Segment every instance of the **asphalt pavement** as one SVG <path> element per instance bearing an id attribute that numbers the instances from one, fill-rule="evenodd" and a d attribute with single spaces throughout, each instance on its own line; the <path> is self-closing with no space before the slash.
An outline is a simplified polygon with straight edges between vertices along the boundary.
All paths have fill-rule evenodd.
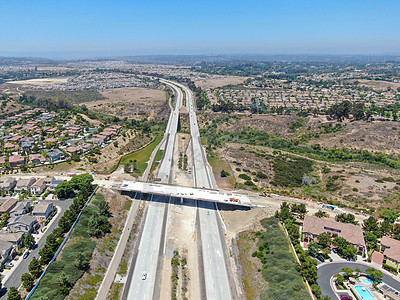
<path id="1" fill-rule="evenodd" d="M 340 272 L 344 267 L 348 267 L 354 270 L 358 268 L 365 273 L 367 268 L 372 267 L 371 265 L 362 263 L 352 262 L 331 262 L 329 263 L 322 264 L 318 266 L 318 277 L 317 284 L 321 287 L 322 295 L 329 296 L 332 300 L 340 298 L 335 294 L 330 283 L 330 279 L 336 274 Z M 383 272 L 384 274 L 382 281 L 386 284 L 390 286 L 399 291 L 400 291 L 400 281 L 395 279 L 391 276 Z"/>

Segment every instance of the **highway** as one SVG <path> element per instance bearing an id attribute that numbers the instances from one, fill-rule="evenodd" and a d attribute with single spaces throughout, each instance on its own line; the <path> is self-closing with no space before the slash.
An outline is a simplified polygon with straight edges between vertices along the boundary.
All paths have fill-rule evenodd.
<path id="1" fill-rule="evenodd" d="M 205 283 L 206 285 L 206 293 L 207 299 L 232 299 L 236 293 L 234 284 L 230 284 L 228 273 L 228 259 L 226 256 L 225 236 L 221 233 L 220 218 L 219 213 L 214 203 L 199 202 L 198 207 L 201 235 L 202 254 L 203 258 Z M 192 93 L 188 88 L 180 84 L 176 84 L 186 92 L 189 108 L 189 116 L 191 136 L 193 150 L 194 166 L 195 186 L 199 188 L 208 188 L 217 189 L 216 182 L 202 146 L 200 136 L 196 115 Z M 234 290 L 230 290 L 232 285 Z"/>
<path id="2" fill-rule="evenodd" d="M 138 248 L 136 258 L 133 263 L 133 274 L 130 282 L 127 282 L 128 296 L 128 300 L 141 300 L 158 298 L 161 276 L 159 273 L 163 252 L 163 242 L 165 238 L 165 218 L 168 212 L 168 205 L 167 203 L 168 197 L 160 195 L 152 195 L 152 199 L 149 203 L 140 242 Z M 165 144 L 163 148 L 165 149 L 163 157 L 159 167 L 158 177 L 160 178 L 162 183 L 170 183 L 173 166 L 173 157 L 175 140 L 179 118 L 179 112 L 182 100 L 182 93 L 177 87 L 167 82 L 161 81 L 172 87 L 176 93 L 176 98 L 175 109 L 171 112 L 166 131 L 164 136 Z M 146 279 L 141 275 L 146 272 Z"/>

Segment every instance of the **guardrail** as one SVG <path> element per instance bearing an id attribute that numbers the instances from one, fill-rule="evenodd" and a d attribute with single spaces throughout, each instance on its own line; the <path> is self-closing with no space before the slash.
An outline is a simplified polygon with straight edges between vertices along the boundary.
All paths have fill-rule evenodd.
<path id="1" fill-rule="evenodd" d="M 50 265 L 54 262 L 68 240 L 72 232 L 80 218 L 81 215 L 83 211 L 87 206 L 96 192 L 98 188 L 98 186 L 97 186 L 90 196 L 82 209 L 76 219 L 63 241 L 54 255 L 51 261 L 50 261 L 45 269 L 37 282 L 31 291 L 25 299 L 28 300 L 30 299 L 36 290 L 44 276 L 45 276 Z"/>

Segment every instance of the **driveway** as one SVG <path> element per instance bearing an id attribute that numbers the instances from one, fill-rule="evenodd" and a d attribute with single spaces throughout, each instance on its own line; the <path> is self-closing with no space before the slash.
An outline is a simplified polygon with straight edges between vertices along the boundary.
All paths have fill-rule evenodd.
<path id="1" fill-rule="evenodd" d="M 371 265 L 366 263 L 348 262 L 333 262 L 329 263 L 318 265 L 318 277 L 317 284 L 321 287 L 322 295 L 328 296 L 332 299 L 339 299 L 330 285 L 330 281 L 331 277 L 340 272 L 343 267 L 348 267 L 354 270 L 358 268 L 365 273 L 367 268 L 372 267 Z M 400 281 L 395 279 L 391 276 L 384 272 L 383 273 L 384 275 L 382 281 L 386 284 L 400 291 Z"/>

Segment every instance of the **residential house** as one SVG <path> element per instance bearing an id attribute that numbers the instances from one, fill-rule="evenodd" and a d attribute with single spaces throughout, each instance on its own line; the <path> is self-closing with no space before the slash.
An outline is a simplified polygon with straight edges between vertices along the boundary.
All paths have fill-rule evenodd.
<path id="1" fill-rule="evenodd" d="M 16 253 L 16 250 L 11 242 L 0 240 L 0 261 L 3 266 L 7 261 L 11 260 L 15 257 Z"/>
<path id="2" fill-rule="evenodd" d="M 386 236 L 383 236 L 381 240 L 381 247 L 380 249 L 384 256 L 384 263 L 385 263 L 390 266 L 397 269 L 398 272 L 400 269 L 400 241 Z"/>
<path id="3" fill-rule="evenodd" d="M 333 237 L 339 236 L 345 238 L 349 242 L 356 247 L 359 254 L 362 255 L 365 253 L 366 247 L 362 227 L 352 224 L 338 222 L 327 219 L 321 218 L 314 216 L 306 215 L 303 224 L 303 231 L 304 241 L 307 242 L 316 241 L 318 236 L 323 233 L 327 233 Z"/>
<path id="4" fill-rule="evenodd" d="M 52 150 L 46 150 L 46 152 L 49 156 L 52 162 L 55 162 L 61 160 L 65 158 L 65 153 L 58 149 L 54 149 Z"/>
<path id="5" fill-rule="evenodd" d="M 17 183 L 16 179 L 11 177 L 6 177 L 8 178 L 1 178 L 0 181 L 0 190 L 7 193 L 13 189 L 14 189 Z"/>
<path id="6" fill-rule="evenodd" d="M 15 207 L 18 202 L 18 199 L 12 198 L 8 199 L 0 206 L 0 215 L 7 213 L 9 214 L 11 210 Z"/>
<path id="7" fill-rule="evenodd" d="M 19 248 L 21 240 L 22 237 L 24 233 L 20 232 L 13 233 L 5 231 L 0 231 L 0 241 L 4 241 L 12 243 L 15 246 L 13 247 Z"/>
<path id="8" fill-rule="evenodd" d="M 40 194 L 42 194 L 47 187 L 45 178 L 39 178 L 30 188 L 31 194 L 35 195 Z"/>
<path id="9" fill-rule="evenodd" d="M 72 147 L 68 147 L 64 150 L 68 153 L 72 155 L 73 154 L 79 154 L 83 151 L 82 150 L 80 146 L 73 147 L 75 146 L 70 146 Z"/>
<path id="10" fill-rule="evenodd" d="M 18 145 L 12 143 L 6 142 L 4 145 L 4 151 L 16 150 L 18 149 Z"/>
<path id="11" fill-rule="evenodd" d="M 23 202 L 18 202 L 14 208 L 10 211 L 10 217 L 16 217 L 29 213 L 31 209 L 31 206 L 29 201 L 21 201 Z"/>
<path id="12" fill-rule="evenodd" d="M 84 143 L 80 144 L 80 146 L 84 152 L 91 150 L 93 147 L 93 145 L 88 143 Z"/>
<path id="13" fill-rule="evenodd" d="M 17 154 L 9 157 L 9 162 L 12 168 L 13 167 L 18 167 L 24 164 L 26 160 L 24 159 L 26 158 L 18 154 Z"/>
<path id="14" fill-rule="evenodd" d="M 52 215 L 54 211 L 54 207 L 52 203 L 40 203 L 36 205 L 35 205 L 32 212 L 32 215 L 37 218 L 38 221 L 44 221 Z"/>
<path id="15" fill-rule="evenodd" d="M 17 143 L 21 141 L 23 137 L 24 136 L 13 136 L 15 137 L 10 137 L 12 138 L 8 139 L 8 142 L 12 142 Z"/>
<path id="16" fill-rule="evenodd" d="M 31 150 L 33 146 L 33 143 L 28 141 L 24 141 L 26 142 L 21 142 L 21 147 L 23 151 L 27 152 Z"/>
<path id="17" fill-rule="evenodd" d="M 49 188 L 48 186 L 50 192 L 55 192 L 55 188 L 62 182 L 65 180 L 59 180 L 53 179 L 51 183 L 49 184 Z"/>
<path id="18" fill-rule="evenodd" d="M 29 157 L 30 162 L 34 163 L 35 165 L 39 165 L 44 163 L 47 162 L 46 158 L 41 154 L 30 154 Z"/>
<path id="19" fill-rule="evenodd" d="M 4 157 L 0 157 L 0 168 L 2 167 L 2 163 L 3 165 L 6 161 Z"/>
<path id="20" fill-rule="evenodd" d="M 44 142 L 45 143 L 58 143 L 58 139 L 50 137 L 50 138 L 45 139 Z"/>
<path id="21" fill-rule="evenodd" d="M 34 231 L 40 227 L 35 217 L 26 214 L 10 219 L 8 223 L 8 228 L 10 232 L 17 232 L 30 233 Z"/>
<path id="22" fill-rule="evenodd" d="M 29 178 L 25 178 L 18 180 L 17 184 L 16 185 L 14 190 L 17 192 L 25 191 L 29 191 L 32 184 L 34 184 L 36 181 L 37 180 L 33 177 Z"/>

